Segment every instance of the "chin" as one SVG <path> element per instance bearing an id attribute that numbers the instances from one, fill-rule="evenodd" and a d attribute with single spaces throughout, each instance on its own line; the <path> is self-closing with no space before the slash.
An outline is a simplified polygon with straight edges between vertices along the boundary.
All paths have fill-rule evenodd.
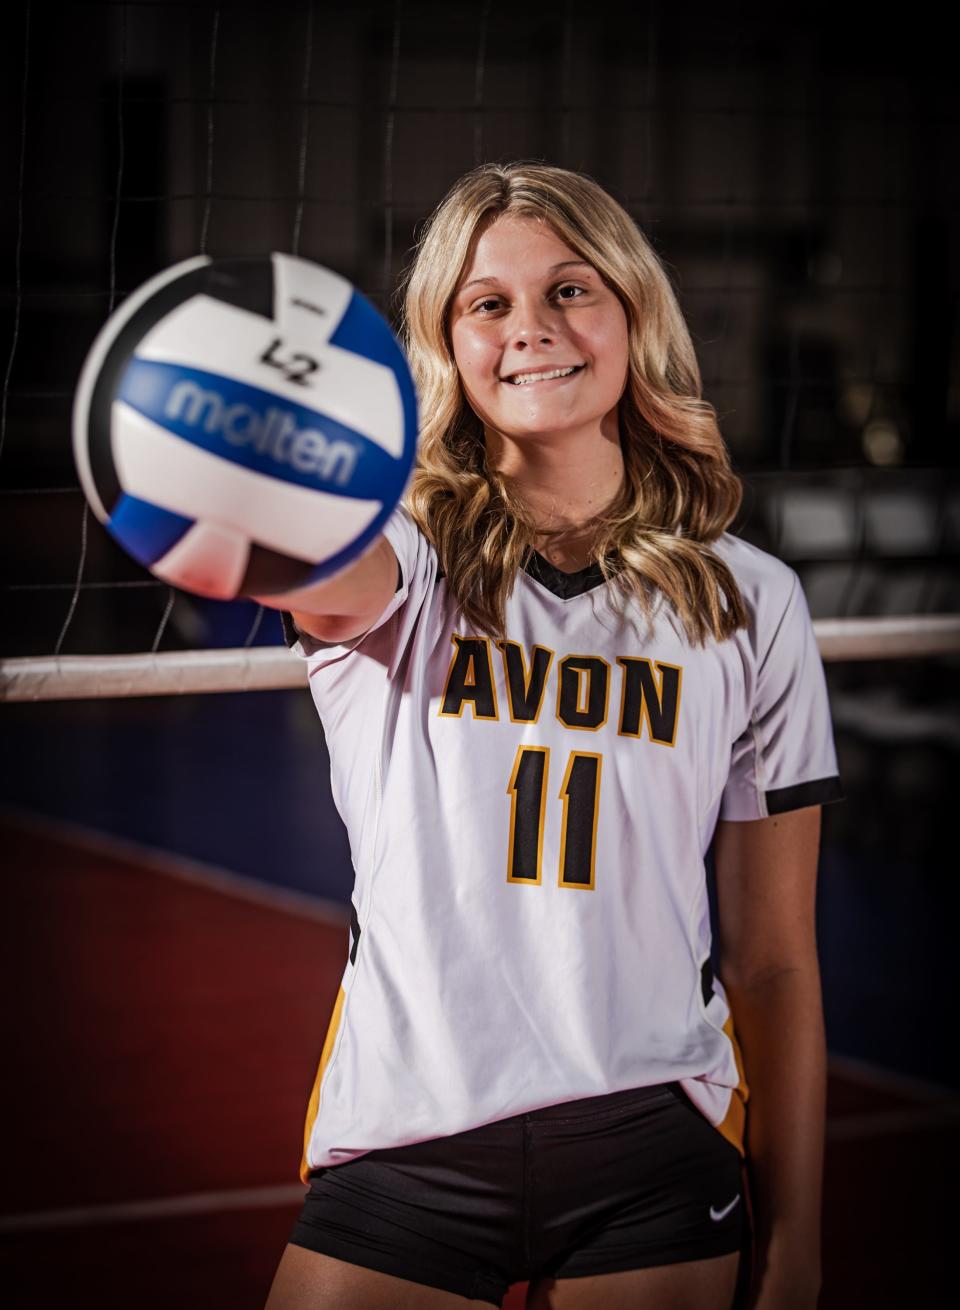
<path id="1" fill-rule="evenodd" d="M 506 436 L 537 438 L 574 436 L 593 429 L 598 440 L 602 435 L 601 428 L 602 416 L 570 417 L 566 416 L 551 418 L 545 415 L 523 421 L 514 420 L 511 424 L 500 424 L 497 429 Z"/>

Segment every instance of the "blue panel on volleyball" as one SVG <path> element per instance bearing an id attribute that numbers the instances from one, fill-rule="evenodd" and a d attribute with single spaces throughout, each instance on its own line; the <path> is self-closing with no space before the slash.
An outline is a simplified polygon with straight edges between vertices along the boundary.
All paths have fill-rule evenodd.
<path id="1" fill-rule="evenodd" d="M 200 448 L 257 473 L 310 489 L 328 490 L 338 495 L 382 502 L 398 498 L 403 488 L 402 469 L 399 462 L 368 438 L 328 416 L 272 393 L 227 377 L 178 364 L 134 358 L 125 371 L 116 397 L 162 428 Z"/>
<path id="2" fill-rule="evenodd" d="M 148 567 L 167 553 L 194 524 L 196 520 L 171 512 L 125 493 L 116 504 L 107 525 L 112 533 L 138 562 Z"/>
<path id="3" fill-rule="evenodd" d="M 390 368 L 396 376 L 402 400 L 404 419 L 404 429 L 408 437 L 405 450 L 415 441 L 417 426 L 416 398 L 407 362 L 395 338 L 382 317 L 370 302 L 359 292 L 355 291 L 336 329 L 329 339 L 330 344 L 382 364 Z"/>

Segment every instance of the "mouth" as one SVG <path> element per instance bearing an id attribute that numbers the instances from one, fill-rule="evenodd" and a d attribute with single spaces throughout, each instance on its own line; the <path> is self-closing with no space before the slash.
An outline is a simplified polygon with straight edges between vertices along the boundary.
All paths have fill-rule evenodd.
<path id="1" fill-rule="evenodd" d="M 525 371 L 520 371 L 502 378 L 502 382 L 515 386 L 527 386 L 573 376 L 583 370 L 584 364 L 564 366 L 556 368 Z"/>

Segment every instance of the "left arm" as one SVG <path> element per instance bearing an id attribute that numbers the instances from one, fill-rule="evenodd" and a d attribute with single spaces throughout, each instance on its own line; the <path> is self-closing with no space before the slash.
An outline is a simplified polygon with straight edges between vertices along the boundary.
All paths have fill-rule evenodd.
<path id="1" fill-rule="evenodd" d="M 748 1303 L 750 1310 L 815 1310 L 821 1279 L 821 1204 L 826 1084 L 826 1048 L 814 913 L 820 826 L 819 805 L 756 821 L 720 821 L 714 844 L 719 923 L 720 977 L 729 999 L 749 1089 L 746 1150 L 754 1212 L 757 1262 Z"/>

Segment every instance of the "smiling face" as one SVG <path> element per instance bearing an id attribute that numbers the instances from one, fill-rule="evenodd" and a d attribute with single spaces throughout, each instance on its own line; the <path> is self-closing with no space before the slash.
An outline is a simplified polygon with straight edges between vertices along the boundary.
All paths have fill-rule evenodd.
<path id="1" fill-rule="evenodd" d="M 467 399 L 487 430 L 518 441 L 545 438 L 575 437 L 617 439 L 617 407 L 628 376 L 628 326 L 622 303 L 591 265 L 580 258 L 545 221 L 505 213 L 481 230 L 451 303 L 449 323 L 454 356 Z"/>

